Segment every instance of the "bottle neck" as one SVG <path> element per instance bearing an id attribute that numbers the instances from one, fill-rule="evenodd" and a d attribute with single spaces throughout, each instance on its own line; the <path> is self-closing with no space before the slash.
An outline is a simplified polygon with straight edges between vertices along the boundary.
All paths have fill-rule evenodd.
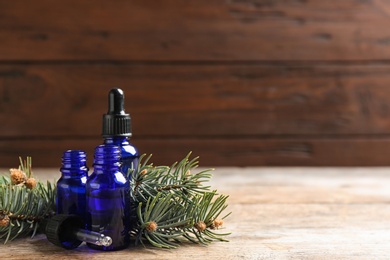
<path id="1" fill-rule="evenodd" d="M 96 173 L 105 173 L 103 172 L 111 173 L 117 171 L 119 171 L 121 165 L 120 161 L 121 157 L 121 152 L 120 147 L 112 144 L 104 144 L 97 147 L 96 147 L 94 156 L 94 160 L 93 165 L 95 174 Z"/>
<path id="2" fill-rule="evenodd" d="M 120 172 L 120 164 L 112 165 L 105 165 L 95 164 L 93 165 L 94 169 L 94 173 L 97 174 L 113 174 L 117 172 Z"/>
<path id="3" fill-rule="evenodd" d="M 129 137 L 123 136 L 111 136 L 109 137 L 105 137 L 104 140 L 104 144 L 110 144 L 119 146 L 123 146 L 125 144 L 129 144 Z"/>
<path id="4" fill-rule="evenodd" d="M 88 172 L 88 167 L 84 166 L 72 167 L 65 167 L 63 166 L 60 170 L 62 174 L 62 176 L 67 177 L 80 177 L 87 176 Z"/>
<path id="5" fill-rule="evenodd" d="M 86 153 L 84 151 L 80 150 L 68 150 L 64 152 L 62 159 L 62 166 L 60 170 L 61 171 L 63 176 L 83 176 L 87 175 L 88 169 L 86 165 L 87 161 Z"/>

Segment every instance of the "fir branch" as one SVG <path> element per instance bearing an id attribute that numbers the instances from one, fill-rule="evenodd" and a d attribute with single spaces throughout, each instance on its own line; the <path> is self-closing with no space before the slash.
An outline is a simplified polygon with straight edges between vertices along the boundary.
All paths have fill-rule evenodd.
<path id="1" fill-rule="evenodd" d="M 224 237 L 231 233 L 217 233 L 213 231 L 219 228 L 222 224 L 224 219 L 230 215 L 230 212 L 226 215 L 219 219 L 220 214 L 227 208 L 226 200 L 229 196 L 221 195 L 215 199 L 214 198 L 216 195 L 216 191 L 213 191 L 194 197 L 189 208 L 193 210 L 188 214 L 191 214 L 194 221 L 194 225 L 186 230 L 185 237 L 192 242 L 196 241 L 204 244 L 208 244 L 214 240 L 225 241 Z"/>
<path id="2" fill-rule="evenodd" d="M 183 239 L 196 243 L 207 244 L 215 240 L 223 241 L 227 241 L 224 237 L 231 233 L 220 233 L 215 231 L 223 224 L 223 219 L 227 217 L 230 213 L 220 218 L 220 216 L 227 207 L 226 203 L 228 196 L 220 195 L 218 196 L 216 191 L 211 191 L 209 186 L 203 185 L 211 179 L 210 169 L 194 173 L 194 171 L 198 166 L 198 157 L 191 160 L 189 158 L 191 154 L 190 152 L 183 160 L 178 163 L 174 163 L 171 167 L 163 166 L 159 166 L 155 167 L 151 164 L 147 164 L 150 158 L 149 155 L 142 164 L 143 156 L 141 157 L 138 171 L 131 173 L 131 195 L 135 202 L 137 215 L 139 224 L 134 232 L 137 234 L 137 241 L 143 243 L 143 238 L 153 245 L 162 248 L 176 248 Z"/>
<path id="3" fill-rule="evenodd" d="M 151 164 L 147 165 L 144 163 L 139 165 L 138 171 L 132 173 L 132 177 L 130 175 L 132 195 L 135 201 L 146 202 L 149 197 L 154 197 L 157 193 L 162 192 L 167 194 L 172 193 L 176 193 L 177 196 L 190 197 L 196 194 L 200 194 L 209 190 L 211 188 L 202 184 L 208 182 L 212 175 L 210 174 L 211 168 L 194 174 L 190 171 L 194 171 L 198 166 L 198 156 L 191 160 L 189 160 L 190 152 L 183 160 L 178 163 L 174 163 L 171 167 L 165 166 L 159 166 L 155 167 Z M 144 157 L 143 155 L 140 160 L 140 163 Z M 146 160 L 147 162 L 150 158 L 150 155 Z"/>
<path id="4" fill-rule="evenodd" d="M 142 202 L 139 203 L 137 214 L 140 224 L 140 228 L 138 238 L 144 237 L 153 245 L 162 248 L 176 248 L 178 245 L 171 240 L 184 235 L 184 231 L 180 228 L 188 225 L 190 220 L 186 219 L 185 209 L 181 204 L 174 202 L 173 194 L 165 195 L 159 192 L 154 198 L 149 198 L 149 199 L 144 208 Z M 141 239 L 137 240 L 142 243 Z"/>
<path id="5" fill-rule="evenodd" d="M 0 239 L 4 239 L 4 243 L 15 238 L 32 233 L 33 237 L 37 230 L 39 221 L 54 214 L 55 206 L 55 186 L 49 182 L 45 185 L 40 182 L 36 183 L 32 176 L 31 163 L 31 159 L 29 156 L 25 162 L 20 159 L 21 164 L 19 167 L 20 172 L 16 172 L 14 173 L 24 175 L 29 177 L 25 182 L 15 184 L 12 179 L 5 176 L 0 177 Z M 28 183 L 28 179 L 34 180 L 33 185 L 29 185 L 33 182 Z"/>

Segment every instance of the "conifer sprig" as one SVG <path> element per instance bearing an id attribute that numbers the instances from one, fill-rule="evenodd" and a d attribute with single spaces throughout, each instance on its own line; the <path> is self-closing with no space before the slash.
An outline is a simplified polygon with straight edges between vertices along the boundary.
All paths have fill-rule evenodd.
<path id="1" fill-rule="evenodd" d="M 188 219 L 186 219 L 185 208 L 173 200 L 173 194 L 164 195 L 163 193 L 159 193 L 153 198 L 150 197 L 145 206 L 142 202 L 139 203 L 137 212 L 139 223 L 138 241 L 142 242 L 143 237 L 153 245 L 162 248 L 176 248 L 177 244 L 171 240 L 184 235 L 185 232 L 183 228 L 189 226 Z"/>
<path id="2" fill-rule="evenodd" d="M 198 166 L 198 156 L 191 160 L 189 160 L 190 152 L 183 160 L 178 163 L 174 163 L 171 167 L 165 166 L 153 166 L 153 164 L 147 164 L 151 156 L 147 157 L 144 162 L 141 161 L 145 158 L 144 154 L 140 159 L 140 164 L 137 172 L 130 173 L 132 195 L 136 201 L 142 202 L 146 202 L 149 197 L 154 197 L 157 193 L 161 192 L 165 194 L 175 193 L 184 198 L 190 198 L 196 194 L 201 194 L 210 190 L 210 186 L 202 185 L 209 181 L 212 176 L 210 172 L 214 169 L 207 169 L 194 174 L 193 172 Z"/>
<path id="3" fill-rule="evenodd" d="M 31 232 L 33 237 L 37 231 L 39 221 L 54 214 L 55 210 L 55 186 L 48 181 L 46 185 L 41 182 L 36 183 L 31 170 L 31 158 L 29 157 L 23 162 L 20 158 L 21 164 L 19 169 L 10 169 L 11 173 L 15 173 L 11 177 L 3 176 L 0 179 L 0 239 L 4 239 L 4 243 L 20 236 L 31 234 Z M 15 180 L 23 180 L 21 183 L 15 183 Z M 23 181 L 26 175 L 27 179 Z M 28 180 L 34 181 L 29 183 Z"/>
<path id="4" fill-rule="evenodd" d="M 224 237 L 230 233 L 222 233 L 215 231 L 222 226 L 224 220 L 229 214 L 219 217 L 227 207 L 226 203 L 228 196 L 222 195 L 218 195 L 216 191 L 210 190 L 210 186 L 205 185 L 211 178 L 211 169 L 204 170 L 196 173 L 194 172 L 198 166 L 198 157 L 190 160 L 190 152 L 183 160 L 178 163 L 174 163 L 171 167 L 163 166 L 155 166 L 147 163 L 151 157 L 141 157 L 138 171 L 131 173 L 131 186 L 132 196 L 137 206 L 137 213 L 139 224 L 135 231 L 137 234 L 137 240 L 142 243 L 142 239 L 145 239 L 155 246 L 163 248 L 176 248 L 181 241 L 185 239 L 195 243 L 207 244 L 215 240 L 223 241 L 227 241 Z"/>

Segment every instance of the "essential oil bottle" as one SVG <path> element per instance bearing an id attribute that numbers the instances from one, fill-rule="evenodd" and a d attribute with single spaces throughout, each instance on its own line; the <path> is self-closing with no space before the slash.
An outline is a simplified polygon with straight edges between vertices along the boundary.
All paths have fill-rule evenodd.
<path id="1" fill-rule="evenodd" d="M 129 182 L 126 176 L 121 172 L 120 168 L 121 148 L 114 145 L 101 145 L 95 148 L 94 163 L 94 170 L 88 179 L 86 186 L 87 200 L 87 229 L 93 231 L 105 234 L 107 236 L 111 237 L 113 243 L 109 246 L 99 246 L 89 243 L 87 244 L 90 248 L 107 251 L 117 250 L 126 248 L 130 242 L 130 204 Z"/>
<path id="2" fill-rule="evenodd" d="M 139 155 L 137 148 L 130 143 L 128 139 L 132 136 L 131 123 L 131 118 L 129 114 L 125 113 L 124 106 L 124 94 L 122 90 L 118 88 L 115 88 L 110 90 L 108 97 L 108 113 L 103 115 L 103 120 L 102 135 L 104 139 L 104 144 L 107 144 L 119 146 L 121 149 L 121 161 L 122 163 L 121 170 L 126 176 L 129 170 L 137 170 L 138 165 Z"/>
<path id="3" fill-rule="evenodd" d="M 79 150 L 68 150 L 63 153 L 62 162 L 62 166 L 60 170 L 62 174 L 61 178 L 58 180 L 57 185 L 56 210 L 57 214 L 73 214 L 77 215 L 83 219 L 85 219 L 86 202 L 86 183 L 88 175 L 88 168 L 86 165 L 87 159 L 86 152 Z"/>
<path id="4" fill-rule="evenodd" d="M 52 217 L 43 219 L 39 222 L 39 226 L 40 232 L 46 234 L 47 239 L 53 244 L 66 249 L 72 249 L 76 248 L 84 241 L 88 243 L 92 243 L 98 245 L 102 245 L 107 246 L 111 245 L 112 241 L 110 237 L 103 234 L 83 229 L 85 225 L 83 219 L 76 215 L 72 215 L 58 214 Z"/>

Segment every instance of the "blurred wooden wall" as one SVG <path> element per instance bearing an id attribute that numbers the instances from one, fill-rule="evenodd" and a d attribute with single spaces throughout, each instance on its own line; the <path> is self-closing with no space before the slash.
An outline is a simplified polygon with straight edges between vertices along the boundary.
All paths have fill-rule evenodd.
<path id="1" fill-rule="evenodd" d="M 101 116 L 107 109 L 107 93 L 113 87 L 121 87 L 126 93 L 126 111 L 131 114 L 133 121 L 133 143 L 144 153 L 154 153 L 152 161 L 158 164 L 169 164 L 184 157 L 189 151 L 201 156 L 201 166 L 290 165 L 390 165 L 390 2 L 383 0 L 351 0 L 333 1 L 311 0 L 209 0 L 184 1 L 176 0 L 136 1 L 22 0 L 14 1 L 0 0 L 0 167 L 18 166 L 18 156 L 32 155 L 34 166 L 59 167 L 62 152 L 67 149 L 84 149 L 92 156 L 93 147 L 101 143 Z"/>

